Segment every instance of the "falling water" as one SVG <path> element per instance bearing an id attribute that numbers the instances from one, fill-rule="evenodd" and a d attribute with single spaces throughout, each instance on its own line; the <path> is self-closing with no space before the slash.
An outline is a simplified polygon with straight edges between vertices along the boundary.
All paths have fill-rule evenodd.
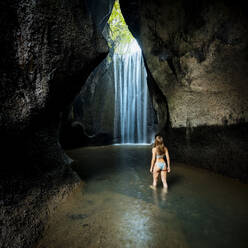
<path id="1" fill-rule="evenodd" d="M 127 143 L 146 143 L 150 142 L 150 137 L 148 137 L 147 117 L 148 105 L 147 75 L 141 50 L 135 40 L 129 47 L 128 53 L 122 54 L 115 54 L 113 58 L 114 62 L 115 90 L 115 137 L 120 137 L 120 142 L 124 144 Z"/>

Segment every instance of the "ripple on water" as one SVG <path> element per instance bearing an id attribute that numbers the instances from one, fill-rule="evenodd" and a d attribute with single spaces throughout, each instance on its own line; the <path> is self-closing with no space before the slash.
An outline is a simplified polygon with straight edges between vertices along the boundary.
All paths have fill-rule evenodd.
<path id="1" fill-rule="evenodd" d="M 84 181 L 83 185 L 76 191 L 60 206 L 55 214 L 51 219 L 43 239 L 39 242 L 38 247 L 54 248 L 99 247 L 163 247 L 191 247 L 195 248 L 202 247 L 247 247 L 248 237 L 246 230 L 248 223 L 247 211 L 248 207 L 248 186 L 228 178 L 197 168 L 180 164 L 172 164 L 172 172 L 168 176 L 169 191 L 165 193 L 160 184 L 157 190 L 152 190 L 149 186 L 153 180 L 149 171 L 151 152 L 149 146 L 136 147 L 132 146 L 107 146 L 76 149 L 69 152 L 70 156 L 77 161 L 75 168 Z"/>

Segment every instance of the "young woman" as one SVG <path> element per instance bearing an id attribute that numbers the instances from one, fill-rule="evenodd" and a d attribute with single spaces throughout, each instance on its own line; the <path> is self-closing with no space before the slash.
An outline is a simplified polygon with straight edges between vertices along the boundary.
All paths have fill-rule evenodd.
<path id="1" fill-rule="evenodd" d="M 158 136 L 155 137 L 155 142 L 154 146 L 152 150 L 152 158 L 151 163 L 150 172 L 153 173 L 153 183 L 152 188 L 156 188 L 158 180 L 159 175 L 161 172 L 161 178 L 163 185 L 163 187 L 167 189 L 168 187 L 166 179 L 167 173 L 168 172 L 169 174 L 170 170 L 170 159 L 168 150 L 165 146 L 163 141 L 163 137 L 158 135 Z M 165 163 L 164 157 L 166 157 L 166 159 L 167 163 Z"/>

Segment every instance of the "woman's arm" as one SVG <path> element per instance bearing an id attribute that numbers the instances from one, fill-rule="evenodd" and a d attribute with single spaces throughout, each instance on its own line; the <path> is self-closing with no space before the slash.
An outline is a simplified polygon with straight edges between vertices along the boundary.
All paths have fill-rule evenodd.
<path id="1" fill-rule="evenodd" d="M 154 148 L 152 150 L 152 158 L 151 163 L 150 172 L 153 173 L 153 170 L 156 159 L 156 152 Z"/>
<path id="2" fill-rule="evenodd" d="M 170 172 L 170 159 L 168 150 L 165 146 L 165 153 L 167 161 L 168 168 L 168 172 Z"/>

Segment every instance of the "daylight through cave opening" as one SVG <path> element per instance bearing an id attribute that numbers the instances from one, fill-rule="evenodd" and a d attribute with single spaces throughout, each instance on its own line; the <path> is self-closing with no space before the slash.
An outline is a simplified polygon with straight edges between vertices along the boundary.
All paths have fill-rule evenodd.
<path id="1" fill-rule="evenodd" d="M 151 105 L 147 84 L 147 74 L 141 50 L 137 42 L 130 32 L 121 13 L 119 1 L 116 1 L 108 23 L 110 28 L 110 35 L 113 42 L 109 45 L 114 47 L 113 62 L 115 89 L 115 100 L 114 135 L 119 143 L 124 144 L 142 144 L 151 143 L 153 134 L 153 111 Z"/>

